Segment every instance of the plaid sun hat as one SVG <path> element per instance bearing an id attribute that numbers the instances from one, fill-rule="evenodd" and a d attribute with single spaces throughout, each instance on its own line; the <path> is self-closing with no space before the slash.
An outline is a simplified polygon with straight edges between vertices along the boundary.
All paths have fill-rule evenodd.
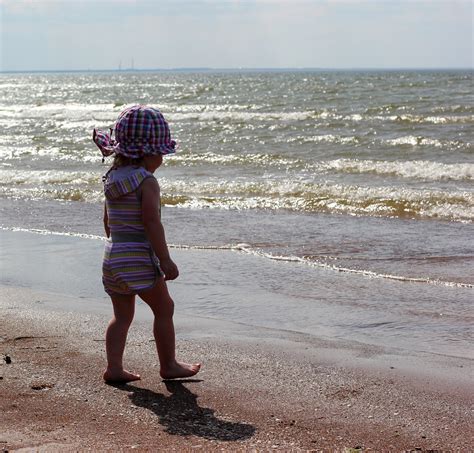
<path id="1" fill-rule="evenodd" d="M 96 129 L 93 132 L 93 141 L 101 151 L 104 157 L 109 156 L 114 153 L 122 155 L 131 158 L 140 158 L 146 155 L 159 154 L 170 154 L 175 153 L 176 142 L 172 140 L 168 124 L 159 110 L 142 105 L 135 105 L 124 110 L 120 114 L 115 124 L 114 130 L 110 129 L 109 133 Z M 111 138 L 114 131 L 115 139 Z"/>

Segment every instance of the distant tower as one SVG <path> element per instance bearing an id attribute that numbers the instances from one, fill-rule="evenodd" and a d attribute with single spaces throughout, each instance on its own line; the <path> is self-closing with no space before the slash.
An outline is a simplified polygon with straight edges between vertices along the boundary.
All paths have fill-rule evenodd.
<path id="1" fill-rule="evenodd" d="M 122 62 L 120 59 L 118 69 L 120 71 L 122 71 Z"/>

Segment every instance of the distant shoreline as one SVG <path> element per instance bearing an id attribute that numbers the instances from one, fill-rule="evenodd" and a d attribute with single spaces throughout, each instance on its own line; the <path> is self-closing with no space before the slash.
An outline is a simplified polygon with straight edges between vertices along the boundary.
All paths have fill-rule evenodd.
<path id="1" fill-rule="evenodd" d="M 219 68 L 197 67 L 184 67 L 182 68 L 165 68 L 125 69 L 70 69 L 66 70 L 56 69 L 48 70 L 44 69 L 18 70 L 0 70 L 0 74 L 48 74 L 55 73 L 59 74 L 78 73 L 121 73 L 125 74 L 136 73 L 289 73 L 294 72 L 301 73 L 312 72 L 316 73 L 335 72 L 474 72 L 474 68 L 381 68 L 317 68 L 313 67 L 293 68 L 264 68 Z"/>

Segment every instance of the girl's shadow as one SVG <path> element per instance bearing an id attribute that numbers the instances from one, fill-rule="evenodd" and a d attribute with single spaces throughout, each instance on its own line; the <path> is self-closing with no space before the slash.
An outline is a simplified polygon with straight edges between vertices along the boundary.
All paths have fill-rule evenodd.
<path id="1" fill-rule="evenodd" d="M 221 420 L 214 415 L 215 410 L 200 407 L 197 402 L 197 396 L 185 387 L 184 383 L 200 382 L 202 381 L 189 379 L 178 381 L 163 381 L 171 395 L 167 396 L 150 390 L 125 384 L 114 386 L 120 389 L 131 392 L 129 396 L 134 405 L 146 408 L 156 414 L 161 425 L 165 426 L 165 433 L 184 436 L 193 435 L 213 440 L 228 441 L 236 441 L 251 438 L 255 432 L 255 427 L 249 424 Z"/>

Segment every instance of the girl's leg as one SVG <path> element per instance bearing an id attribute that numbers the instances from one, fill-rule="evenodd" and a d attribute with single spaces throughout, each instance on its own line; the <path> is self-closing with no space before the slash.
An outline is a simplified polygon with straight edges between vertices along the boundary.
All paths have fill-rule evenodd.
<path id="1" fill-rule="evenodd" d="M 174 308 L 174 302 L 169 294 L 165 280 L 162 276 L 153 288 L 139 293 L 139 296 L 149 305 L 153 312 L 155 317 L 154 322 L 154 335 L 160 363 L 160 374 L 162 378 L 167 379 L 190 377 L 196 374 L 200 369 L 201 364 L 188 364 L 177 361 L 175 355 L 175 333 L 173 320 Z"/>
<path id="2" fill-rule="evenodd" d="M 140 379 L 139 375 L 124 370 L 122 360 L 129 328 L 134 316 L 135 302 L 135 295 L 117 295 L 111 296 L 114 312 L 114 316 L 109 323 L 106 332 L 106 343 L 107 367 L 104 373 L 103 377 L 105 381 L 124 382 L 128 382 Z"/>

